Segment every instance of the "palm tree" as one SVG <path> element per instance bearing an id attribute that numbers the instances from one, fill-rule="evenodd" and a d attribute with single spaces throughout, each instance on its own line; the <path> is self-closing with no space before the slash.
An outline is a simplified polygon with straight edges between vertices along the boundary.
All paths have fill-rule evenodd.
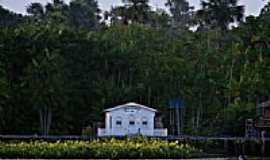
<path id="1" fill-rule="evenodd" d="M 202 9 L 197 12 L 197 16 L 199 21 L 200 27 L 218 28 L 224 31 L 228 30 L 231 23 L 236 23 L 242 21 L 244 14 L 244 6 L 240 5 L 238 5 L 238 0 L 209 0 L 205 1 L 201 1 Z"/>

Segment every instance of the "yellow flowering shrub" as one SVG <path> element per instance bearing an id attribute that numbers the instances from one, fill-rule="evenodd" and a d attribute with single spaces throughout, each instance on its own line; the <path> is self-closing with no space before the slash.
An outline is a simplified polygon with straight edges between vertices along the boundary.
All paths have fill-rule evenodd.
<path id="1" fill-rule="evenodd" d="M 158 140 L 142 138 L 128 138 L 124 140 L 118 140 L 113 138 L 111 139 L 88 141 L 66 141 L 48 142 L 40 141 L 26 142 L 0 143 L 0 158 L 183 158 L 196 157 L 203 153 L 202 152 L 188 144 L 182 144 L 177 141 L 173 142 L 169 142 L 164 140 Z"/>

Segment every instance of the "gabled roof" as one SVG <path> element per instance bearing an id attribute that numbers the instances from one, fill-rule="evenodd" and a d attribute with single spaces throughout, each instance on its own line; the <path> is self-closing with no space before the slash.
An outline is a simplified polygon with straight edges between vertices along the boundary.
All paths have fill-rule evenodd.
<path id="1" fill-rule="evenodd" d="M 128 103 L 122 105 L 119 105 L 115 107 L 106 109 L 103 111 L 108 112 L 122 108 L 129 107 L 137 107 L 145 109 L 153 112 L 157 112 L 157 110 L 146 106 L 144 105 L 139 104 L 132 102 Z"/>

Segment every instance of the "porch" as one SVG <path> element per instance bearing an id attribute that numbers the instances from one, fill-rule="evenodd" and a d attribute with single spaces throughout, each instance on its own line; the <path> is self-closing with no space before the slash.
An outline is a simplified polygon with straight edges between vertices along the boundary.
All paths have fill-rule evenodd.
<path id="1" fill-rule="evenodd" d="M 168 134 L 168 130 L 166 129 L 154 129 L 153 135 L 149 135 L 151 136 L 158 137 L 166 137 Z M 98 128 L 97 132 L 99 137 L 106 136 L 111 136 L 113 135 L 111 131 L 112 130 L 107 130 L 104 128 Z"/>

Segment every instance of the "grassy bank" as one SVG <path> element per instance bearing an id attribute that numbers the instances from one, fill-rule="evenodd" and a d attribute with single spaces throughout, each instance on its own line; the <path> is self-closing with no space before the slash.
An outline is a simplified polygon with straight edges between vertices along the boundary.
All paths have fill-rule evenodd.
<path id="1" fill-rule="evenodd" d="M 97 140 L 89 142 L 81 141 L 73 141 L 45 142 L 41 141 L 25 142 L 18 142 L 0 143 L 0 158 L 66 158 L 184 158 L 197 157 L 203 154 L 201 151 L 188 144 L 183 144 L 176 142 L 170 142 L 159 140 L 152 140 L 140 138 L 135 139 L 117 140 L 116 139 L 104 140 Z"/>

